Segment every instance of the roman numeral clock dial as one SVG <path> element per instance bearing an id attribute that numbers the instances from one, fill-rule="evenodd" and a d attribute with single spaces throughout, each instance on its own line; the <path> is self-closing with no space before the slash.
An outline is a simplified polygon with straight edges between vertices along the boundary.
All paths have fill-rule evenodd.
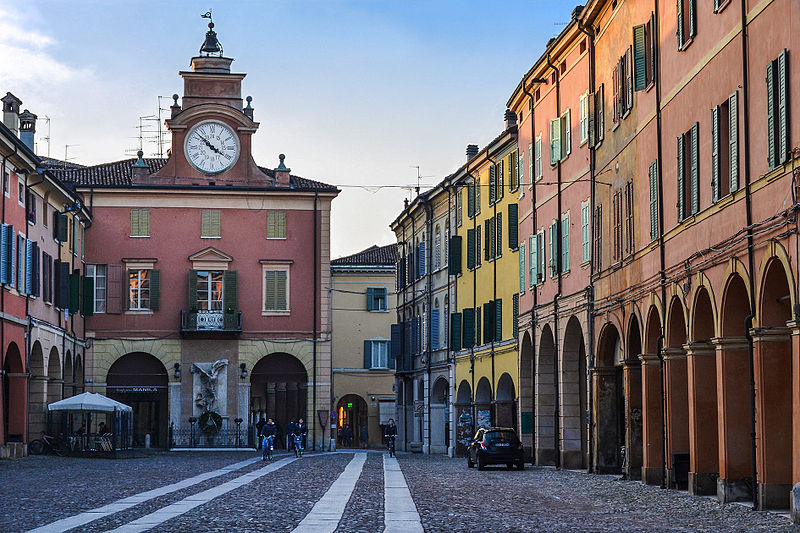
<path id="1" fill-rule="evenodd" d="M 230 169 L 239 157 L 240 146 L 238 137 L 231 127 L 221 121 L 211 120 L 206 120 L 195 125 L 190 129 L 186 137 L 184 150 L 187 159 L 193 167 L 207 174 L 217 174 Z"/>

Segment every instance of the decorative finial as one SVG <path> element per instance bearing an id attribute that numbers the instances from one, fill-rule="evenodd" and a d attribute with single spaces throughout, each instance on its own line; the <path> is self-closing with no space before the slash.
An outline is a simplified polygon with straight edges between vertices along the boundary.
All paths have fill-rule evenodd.
<path id="1" fill-rule="evenodd" d="M 284 161 L 286 156 L 283 154 L 279 154 L 279 166 L 274 170 L 277 172 L 289 172 L 292 170 L 285 166 Z"/>
<path id="2" fill-rule="evenodd" d="M 137 153 L 138 158 L 136 162 L 131 166 L 134 168 L 149 168 L 149 166 L 144 162 L 143 157 L 144 153 L 142 150 L 138 150 Z"/>
<path id="3" fill-rule="evenodd" d="M 247 96 L 246 99 L 247 105 L 247 109 L 251 109 L 251 103 L 253 99 L 252 96 Z"/>
<path id="4" fill-rule="evenodd" d="M 173 101 L 173 106 L 178 106 L 178 102 L 179 96 L 178 94 L 174 94 L 172 95 Z"/>
<path id="5" fill-rule="evenodd" d="M 216 55 L 221 58 L 223 54 L 223 49 L 217 38 L 216 34 L 213 29 L 214 27 L 211 8 L 206 13 L 202 14 L 200 18 L 208 18 L 210 21 L 208 25 L 209 29 L 206 34 L 206 38 L 200 50 L 200 54 L 212 55 Z"/>

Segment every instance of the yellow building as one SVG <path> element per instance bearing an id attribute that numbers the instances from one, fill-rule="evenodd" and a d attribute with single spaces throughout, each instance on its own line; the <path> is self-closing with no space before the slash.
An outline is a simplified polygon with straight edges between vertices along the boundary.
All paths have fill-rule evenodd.
<path id="1" fill-rule="evenodd" d="M 332 405 L 336 418 L 333 422 L 338 447 L 363 447 L 362 430 L 367 429 L 367 445 L 373 447 L 382 446 L 383 426 L 395 416 L 394 375 L 395 363 L 391 348 L 391 326 L 395 320 L 396 297 L 395 292 L 396 244 L 381 247 L 374 246 L 358 253 L 331 261 L 332 280 L 331 299 L 333 308 Z"/>
<path id="2" fill-rule="evenodd" d="M 451 344 L 455 359 L 455 381 L 457 389 L 455 401 L 457 452 L 463 452 L 465 440 L 478 427 L 494 426 L 517 427 L 518 368 L 517 353 L 517 318 L 519 311 L 518 202 L 520 191 L 515 114 L 506 112 L 506 130 L 479 152 L 474 144 L 468 151 L 468 163 L 451 179 L 456 192 L 456 236 L 451 246 L 460 266 L 456 286 L 456 311 L 450 316 Z"/>

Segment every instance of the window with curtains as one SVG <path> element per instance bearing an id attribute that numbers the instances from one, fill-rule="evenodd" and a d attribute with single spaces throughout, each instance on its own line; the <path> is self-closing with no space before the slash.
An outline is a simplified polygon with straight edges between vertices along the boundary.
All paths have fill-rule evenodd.
<path id="1" fill-rule="evenodd" d="M 150 310 L 150 278 L 151 271 L 147 269 L 137 269 L 135 270 L 128 270 L 128 280 L 129 284 L 128 299 L 128 309 L 133 310 Z"/>
<path id="2" fill-rule="evenodd" d="M 364 358 L 370 363 L 368 368 L 377 369 L 387 369 L 389 366 L 389 341 L 381 339 L 374 339 L 369 341 L 365 341 L 365 346 L 368 351 L 368 357 Z"/>
<path id="3" fill-rule="evenodd" d="M 207 311 L 223 311 L 223 271 L 197 271 L 197 298 L 198 310 Z"/>

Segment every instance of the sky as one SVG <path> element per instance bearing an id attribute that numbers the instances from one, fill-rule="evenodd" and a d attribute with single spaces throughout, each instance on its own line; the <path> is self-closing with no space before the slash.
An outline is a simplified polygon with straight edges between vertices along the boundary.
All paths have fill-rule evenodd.
<path id="1" fill-rule="evenodd" d="M 418 175 L 424 191 L 463 165 L 467 143 L 483 146 L 502 131 L 505 104 L 522 77 L 543 52 L 548 39 L 558 34 L 569 20 L 574 4 L 568 1 L 544 0 L 473 1 L 465 0 L 231 0 L 221 1 L 68 0 L 0 0 L 0 95 L 11 90 L 38 117 L 36 153 L 83 164 L 94 164 L 132 157 L 139 146 L 139 123 L 145 126 L 143 150 L 155 156 L 158 107 L 168 108 L 173 93 L 183 94 L 179 70 L 187 70 L 204 39 L 207 21 L 199 16 L 211 7 L 217 34 L 226 56 L 234 58 L 233 71 L 246 73 L 242 96 L 251 95 L 259 130 L 253 137 L 253 156 L 260 166 L 275 167 L 282 152 L 293 174 L 339 186 L 343 190 L 332 205 L 331 257 L 341 257 L 372 246 L 396 242 L 389 225 L 402 211 L 404 198 L 413 197 Z"/>

